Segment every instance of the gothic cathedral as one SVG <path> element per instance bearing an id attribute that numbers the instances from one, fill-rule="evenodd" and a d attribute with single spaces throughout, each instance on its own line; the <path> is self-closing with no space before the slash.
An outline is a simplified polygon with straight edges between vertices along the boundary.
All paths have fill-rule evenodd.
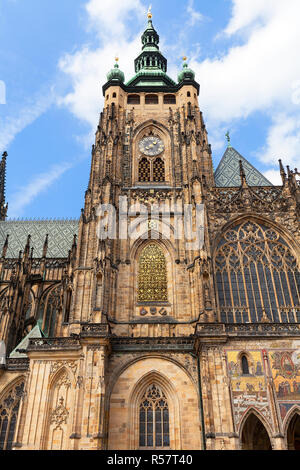
<path id="1" fill-rule="evenodd" d="M 168 449 L 177 450 L 300 449 L 300 173 L 280 164 L 282 186 L 274 186 L 232 147 L 228 136 L 228 147 L 216 171 L 212 163 L 212 153 L 198 99 L 200 87 L 185 59 L 176 83 L 167 74 L 167 61 L 159 49 L 159 37 L 148 13 L 148 26 L 142 36 L 142 50 L 135 62 L 135 76 L 126 83 L 117 61 L 103 89 L 105 103 L 100 118 L 92 151 L 91 171 L 80 220 L 8 220 L 5 198 L 6 153 L 3 154 L 0 170 L 0 376 L 0 450 L 103 450 Z M 178 235 L 178 216 L 188 206 L 192 232 L 202 232 L 203 244 L 187 244 L 185 238 Z M 164 207 L 164 211 L 153 212 L 153 206 Z M 105 215 L 98 207 L 107 208 Z"/>

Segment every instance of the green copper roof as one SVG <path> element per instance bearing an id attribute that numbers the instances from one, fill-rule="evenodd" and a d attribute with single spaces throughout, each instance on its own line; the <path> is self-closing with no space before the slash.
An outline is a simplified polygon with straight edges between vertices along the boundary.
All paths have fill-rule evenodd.
<path id="1" fill-rule="evenodd" d="M 24 250 L 28 235 L 31 235 L 31 239 L 30 246 L 34 248 L 33 257 L 38 258 L 42 257 L 43 248 L 46 236 L 48 233 L 48 245 L 47 258 L 67 258 L 73 243 L 74 235 L 78 235 L 78 230 L 79 220 L 8 220 L 6 221 L 0 221 L 0 257 L 1 251 L 6 239 L 6 236 L 9 235 L 8 243 L 7 258 L 18 258 L 19 252 Z"/>
<path id="2" fill-rule="evenodd" d="M 40 328 L 41 327 L 37 324 L 30 332 L 17 346 L 11 353 L 9 357 L 12 358 L 26 358 L 28 354 L 17 351 L 18 350 L 26 350 L 28 346 L 30 338 L 41 338 L 45 336 Z"/>
<path id="3" fill-rule="evenodd" d="M 194 71 L 189 68 L 187 63 L 188 62 L 184 61 L 182 70 L 178 75 L 178 81 L 179 83 L 185 80 L 193 80 L 195 79 L 195 75 Z"/>
<path id="4" fill-rule="evenodd" d="M 241 159 L 246 176 L 247 184 L 250 186 L 272 186 L 272 184 L 250 163 L 232 147 L 228 147 L 223 156 L 214 175 L 215 179 L 215 183 L 217 187 L 238 187 L 241 185 L 240 168 L 239 162 Z"/>
<path id="5" fill-rule="evenodd" d="M 113 69 L 107 74 L 107 77 L 108 81 L 115 81 L 124 83 L 125 79 L 125 75 L 124 74 L 119 68 L 119 66 L 117 62 L 116 62 Z"/>

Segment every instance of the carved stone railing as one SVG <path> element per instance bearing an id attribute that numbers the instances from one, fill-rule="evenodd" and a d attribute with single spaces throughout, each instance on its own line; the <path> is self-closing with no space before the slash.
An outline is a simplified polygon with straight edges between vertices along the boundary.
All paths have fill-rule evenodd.
<path id="1" fill-rule="evenodd" d="M 81 324 L 82 327 L 80 336 L 83 337 L 107 337 L 111 335 L 110 326 L 107 324 L 98 324 L 85 323 Z"/>
<path id="2" fill-rule="evenodd" d="M 294 336 L 300 336 L 300 323 L 290 323 L 286 324 L 278 323 L 264 323 L 242 324 L 203 324 L 199 323 L 196 327 L 196 336 L 201 337 L 212 337 L 210 336 L 219 337 L 223 336 L 232 337 L 247 337 L 256 336 L 265 337 L 263 336 L 271 337 Z"/>
<path id="3" fill-rule="evenodd" d="M 27 358 L 8 358 L 6 362 L 6 370 L 13 371 L 25 371 L 29 369 L 29 359 Z"/>
<path id="4" fill-rule="evenodd" d="M 50 351 L 57 350 L 79 350 L 81 347 L 80 342 L 78 338 L 68 337 L 61 338 L 32 338 L 29 340 L 29 344 L 26 351 L 35 351 L 52 350 Z"/>
<path id="5" fill-rule="evenodd" d="M 152 351 L 150 352 L 159 351 L 188 352 L 194 351 L 194 347 L 195 339 L 193 335 L 192 337 L 180 338 L 162 338 L 164 337 L 156 338 L 129 338 L 111 337 L 111 342 L 113 351 Z"/>

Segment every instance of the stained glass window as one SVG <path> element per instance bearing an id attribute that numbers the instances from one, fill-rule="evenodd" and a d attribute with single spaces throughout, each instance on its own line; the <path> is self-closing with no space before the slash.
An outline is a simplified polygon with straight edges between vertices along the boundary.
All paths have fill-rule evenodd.
<path id="1" fill-rule="evenodd" d="M 167 279 L 166 260 L 163 252 L 157 244 L 151 243 L 144 248 L 140 256 L 139 263 L 138 290 L 138 302 L 165 302 L 168 300 L 167 287 Z"/>
<path id="2" fill-rule="evenodd" d="M 287 322 L 291 323 L 299 321 L 300 307 L 300 275 L 296 260 L 289 247 L 281 235 L 271 228 L 249 221 L 227 230 L 219 244 L 215 259 L 216 283 L 217 287 L 221 321 L 230 323 L 247 322 Z"/>
<path id="3" fill-rule="evenodd" d="M 151 447 L 149 448 L 158 447 L 170 447 L 169 424 L 169 409 L 167 400 L 164 394 L 156 384 L 152 384 L 145 393 L 140 404 L 139 411 L 139 443 L 140 447 Z"/>
<path id="4" fill-rule="evenodd" d="M 20 403 L 20 401 L 23 395 L 24 387 L 24 381 L 14 386 L 4 397 L 0 403 L 0 450 L 11 450 L 14 440 L 15 431 Z"/>

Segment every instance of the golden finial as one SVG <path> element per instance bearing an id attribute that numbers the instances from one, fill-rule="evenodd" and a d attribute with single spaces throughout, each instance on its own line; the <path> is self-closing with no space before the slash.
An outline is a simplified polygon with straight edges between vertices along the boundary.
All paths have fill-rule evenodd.
<path id="1" fill-rule="evenodd" d="M 181 59 L 183 59 L 183 61 L 187 61 L 187 57 L 185 56 Z"/>
<path id="2" fill-rule="evenodd" d="M 148 10 L 148 14 L 147 15 L 148 19 L 152 19 L 152 15 L 153 16 L 151 11 L 152 9 L 152 5 L 150 5 Z"/>
<path id="3" fill-rule="evenodd" d="M 117 62 L 119 61 L 119 57 L 116 56 L 115 59 L 116 63 Z"/>

